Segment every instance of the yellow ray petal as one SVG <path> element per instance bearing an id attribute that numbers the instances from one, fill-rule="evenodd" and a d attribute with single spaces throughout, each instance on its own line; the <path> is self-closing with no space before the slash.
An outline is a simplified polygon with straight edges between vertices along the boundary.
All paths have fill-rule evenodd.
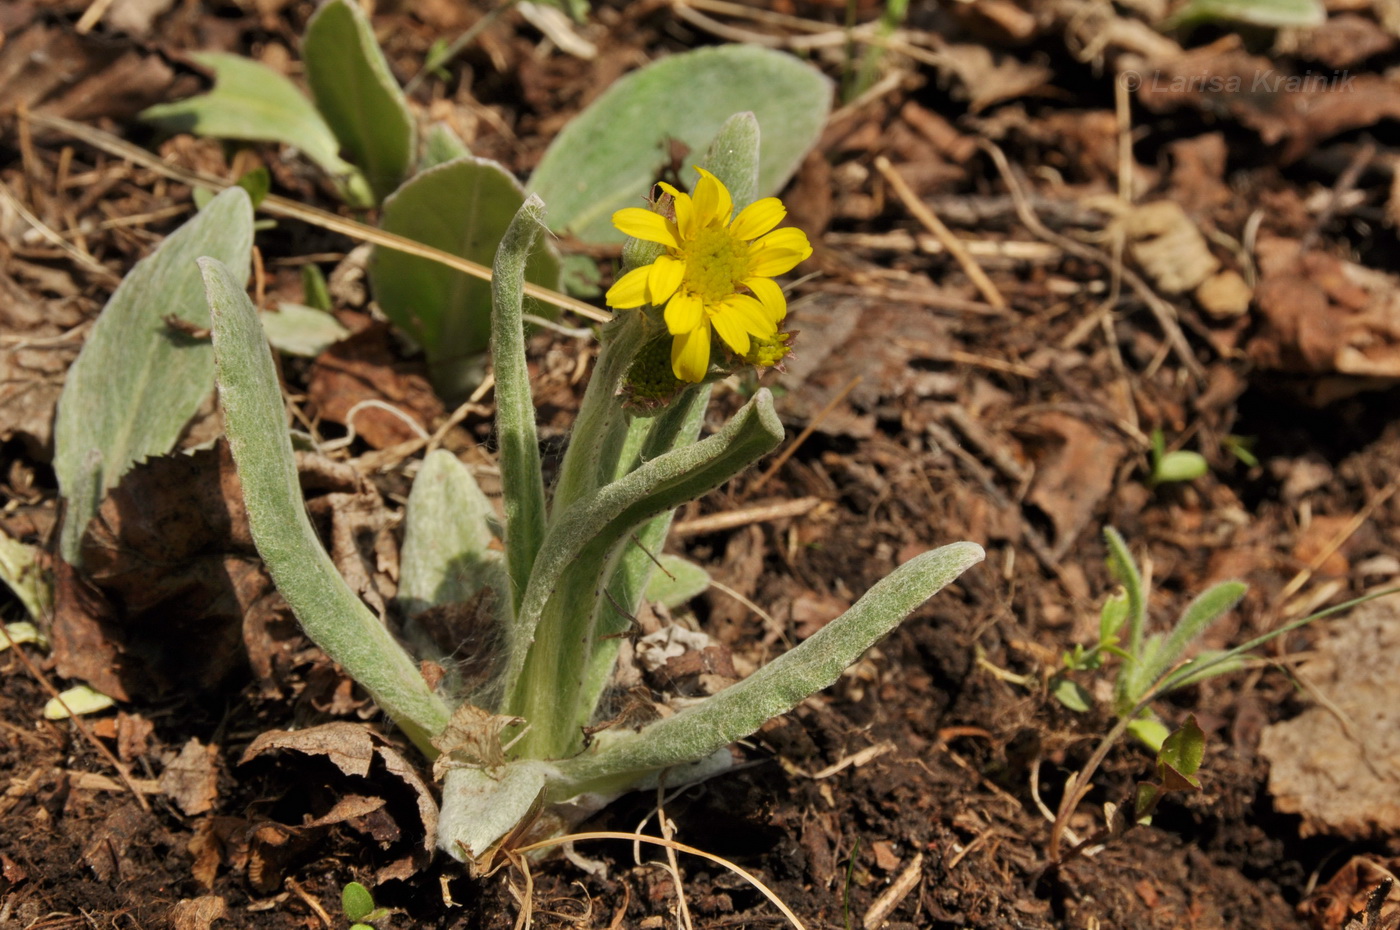
<path id="1" fill-rule="evenodd" d="M 742 356 L 747 354 L 750 346 L 750 340 L 749 335 L 744 326 L 742 317 L 736 314 L 723 311 L 715 314 L 710 320 L 715 330 L 723 341 L 737 354 Z"/>
<path id="2" fill-rule="evenodd" d="M 776 324 L 759 301 L 748 295 L 736 294 L 723 301 L 718 311 L 712 315 L 712 322 L 724 338 L 724 331 L 720 330 L 721 320 L 734 324 L 742 328 L 745 333 L 767 339 L 772 337 L 776 332 Z M 747 343 L 743 349 L 735 349 L 742 354 L 747 351 Z M 734 343 L 727 338 L 726 342 L 735 347 Z"/>
<path id="3" fill-rule="evenodd" d="M 742 281 L 754 294 L 763 307 L 766 314 L 775 324 L 782 321 L 786 315 L 787 303 L 786 298 L 781 287 L 770 278 L 762 277 L 749 277 Z"/>
<path id="4" fill-rule="evenodd" d="M 673 371 L 677 378 L 683 381 L 698 383 L 703 379 L 708 370 L 710 349 L 710 329 L 708 325 L 702 325 L 686 333 L 675 336 L 672 347 L 672 361 Z"/>
<path id="5" fill-rule="evenodd" d="M 650 272 L 648 283 L 650 303 L 659 306 L 665 304 L 672 296 L 683 280 L 686 268 L 685 262 L 662 254 L 649 266 Z"/>
<path id="6" fill-rule="evenodd" d="M 687 292 L 681 292 L 674 295 L 666 306 L 664 314 L 668 329 L 672 334 L 678 335 L 689 332 L 704 325 L 703 312 L 703 303 L 699 297 Z"/>
<path id="7" fill-rule="evenodd" d="M 706 225 L 712 220 L 717 220 L 723 224 L 728 224 L 733 208 L 732 198 L 726 187 L 713 174 L 702 168 L 696 167 L 701 177 L 695 188 L 694 197 L 698 225 Z"/>
<path id="8" fill-rule="evenodd" d="M 694 236 L 696 229 L 694 202 L 691 196 L 678 190 L 671 184 L 659 181 L 658 185 L 664 191 L 672 196 L 678 231 L 681 240 L 687 240 Z"/>
<path id="9" fill-rule="evenodd" d="M 780 200 L 774 196 L 755 201 L 743 209 L 736 218 L 731 228 L 731 233 L 737 238 L 743 240 L 752 240 L 772 230 L 786 215 L 786 210 Z"/>
<path id="10" fill-rule="evenodd" d="M 623 209 L 615 212 L 612 219 L 614 226 L 629 236 L 646 241 L 658 243 L 673 248 L 678 248 L 679 244 L 674 229 L 664 217 L 645 209 L 632 207 Z"/>
<path id="11" fill-rule="evenodd" d="M 605 295 L 605 304 L 615 309 L 629 309 L 639 307 L 649 302 L 647 295 L 647 287 L 652 267 L 648 265 L 630 271 L 612 285 Z"/>

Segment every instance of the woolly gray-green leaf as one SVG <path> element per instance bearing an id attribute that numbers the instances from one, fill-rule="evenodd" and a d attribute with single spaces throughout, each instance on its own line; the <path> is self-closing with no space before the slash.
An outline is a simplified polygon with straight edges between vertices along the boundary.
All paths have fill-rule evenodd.
<path id="1" fill-rule="evenodd" d="M 470 156 L 472 152 L 452 128 L 446 123 L 438 122 L 431 126 L 425 139 L 419 170 L 425 171 L 451 161 Z"/>
<path id="2" fill-rule="evenodd" d="M 738 112 L 753 111 L 764 134 L 756 197 L 774 193 L 787 181 L 818 137 L 830 106 L 831 82 L 815 69 L 785 53 L 749 45 L 726 45 L 670 56 L 620 79 L 560 132 L 541 160 L 528 185 L 550 205 L 551 227 L 590 242 L 621 242 L 624 236 L 611 225 L 611 214 L 620 208 L 640 205 L 648 187 L 671 158 L 667 140 L 678 140 L 691 148 L 697 159 L 725 122 Z M 687 165 L 686 175 L 692 182 L 696 176 Z"/>
<path id="3" fill-rule="evenodd" d="M 670 554 L 660 554 L 657 558 L 659 562 L 659 571 L 653 572 L 646 587 L 645 596 L 648 601 L 658 602 L 671 609 L 679 608 L 709 588 L 710 575 L 704 568 L 682 557 Z"/>
<path id="4" fill-rule="evenodd" d="M 350 331 L 331 314 L 304 305 L 281 301 L 276 311 L 261 311 L 260 316 L 265 333 L 274 348 L 286 354 L 310 358 L 314 358 L 331 345 L 350 335 Z"/>
<path id="5" fill-rule="evenodd" d="M 718 487 L 778 444 L 785 435 L 768 389 L 762 389 L 716 434 L 651 459 L 628 474 L 575 503 L 552 523 L 537 557 L 511 631 L 507 675 L 508 713 L 525 718 L 531 724 L 519 747 L 521 755 L 549 758 L 575 752 L 581 739 L 577 718 L 592 711 L 583 699 L 586 674 L 598 635 L 598 593 L 618 544 L 644 522 Z"/>
<path id="6" fill-rule="evenodd" d="M 490 343 L 491 283 L 423 258 L 383 248 L 375 250 L 368 269 L 375 298 L 388 317 L 425 348 L 434 385 L 443 396 L 453 398 L 470 392 L 484 374 L 484 356 Z M 512 177 L 495 162 L 466 156 L 416 175 L 385 202 L 380 228 L 485 265 L 491 264 L 508 227 L 524 201 L 524 193 Z M 547 245 L 535 250 L 526 264 L 526 280 L 553 289 L 559 284 L 559 263 Z"/>
<path id="7" fill-rule="evenodd" d="M 303 42 L 302 53 L 307 79 L 317 106 L 352 162 L 360 167 L 376 199 L 383 199 L 399 185 L 412 166 L 415 144 L 415 127 L 405 99 L 374 36 L 372 26 L 358 5 L 348 0 L 329 0 L 309 20 Z"/>
<path id="8" fill-rule="evenodd" d="M 833 684 L 845 670 L 919 606 L 985 556 L 982 547 L 969 541 L 947 545 L 910 560 L 872 587 L 853 607 L 803 642 L 738 683 L 705 700 L 637 731 L 613 738 L 598 748 L 557 764 L 574 790 L 605 790 L 620 779 L 704 758 L 721 748 L 756 731 L 765 721 L 786 713 L 810 695 Z"/>
<path id="9" fill-rule="evenodd" d="M 450 453 L 438 449 L 426 457 L 413 483 L 405 510 L 404 541 L 400 558 L 401 568 L 397 598 L 409 617 L 435 605 L 467 602 L 484 587 L 490 586 L 504 593 L 501 553 L 490 548 L 494 538 L 491 526 L 495 511 L 467 467 Z"/>
<path id="10" fill-rule="evenodd" d="M 1236 580 L 1218 584 L 1205 591 L 1190 603 L 1159 649 L 1152 657 L 1143 656 L 1144 664 L 1150 662 L 1143 674 L 1140 685 L 1144 689 L 1179 661 L 1188 646 L 1223 615 L 1237 605 L 1248 591 L 1247 585 Z"/>
<path id="11" fill-rule="evenodd" d="M 217 259 L 199 259 L 208 295 L 220 398 L 230 447 L 237 467 L 253 539 L 273 579 L 309 637 L 348 672 L 427 755 L 435 755 L 430 739 L 444 728 L 450 716 L 447 707 L 429 689 L 416 664 L 344 581 L 321 545 L 304 507 L 274 361 L 254 308 L 240 282 Z"/>
<path id="12" fill-rule="evenodd" d="M 531 195 L 519 209 L 502 238 L 493 263 L 492 292 L 491 347 L 495 369 L 497 429 L 503 495 L 505 558 L 512 606 L 517 608 L 530 580 L 534 562 L 544 537 L 546 507 L 534 406 L 525 351 L 522 316 L 523 294 L 528 257 L 543 226 L 544 208 L 538 197 Z"/>
<path id="13" fill-rule="evenodd" d="M 607 585 L 608 607 L 600 611 L 595 632 L 595 642 L 575 709 L 577 725 L 583 726 L 593 723 L 598 705 L 612 679 L 622 635 L 631 627 L 643 594 L 657 567 L 658 554 L 665 545 L 674 517 L 674 511 L 664 511 L 645 523 L 622 547 Z M 637 418 L 632 420 L 613 479 L 620 478 L 660 455 L 693 443 L 698 439 L 713 387 L 696 385 L 682 392 L 663 413 L 651 419 Z M 692 569 L 704 574 L 703 569 L 692 565 Z"/>
<path id="14" fill-rule="evenodd" d="M 209 340 L 195 338 L 165 323 L 171 315 L 197 329 L 208 328 L 210 318 L 195 258 L 212 255 L 231 267 L 239 281 L 248 276 L 251 260 L 253 213 L 246 191 L 236 187 L 224 192 L 170 236 L 153 253 L 136 264 L 109 299 L 69 372 L 60 401 L 55 429 L 55 471 L 68 507 L 59 550 L 70 564 L 79 561 L 81 537 L 102 498 L 134 463 L 171 451 L 184 427 L 214 387 L 214 360 Z"/>
<path id="15" fill-rule="evenodd" d="M 214 73 L 215 83 L 210 92 L 171 103 L 151 106 L 140 114 L 140 118 L 171 132 L 187 132 L 215 138 L 279 142 L 295 147 L 343 185 L 348 200 L 368 205 L 364 183 L 357 170 L 339 157 L 340 145 L 334 132 L 312 103 L 286 76 L 256 61 L 229 53 L 205 52 L 191 54 L 193 60 Z"/>

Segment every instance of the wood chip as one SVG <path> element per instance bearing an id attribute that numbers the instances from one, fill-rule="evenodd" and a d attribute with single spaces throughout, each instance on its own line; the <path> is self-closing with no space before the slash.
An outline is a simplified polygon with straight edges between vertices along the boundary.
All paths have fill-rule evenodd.
<path id="1" fill-rule="evenodd" d="M 921 877 L 921 872 L 924 856 L 921 852 L 916 854 L 909 866 L 897 877 L 885 891 L 881 893 L 866 912 L 861 923 L 866 930 L 875 930 L 883 925 L 896 908 L 916 887 Z"/>

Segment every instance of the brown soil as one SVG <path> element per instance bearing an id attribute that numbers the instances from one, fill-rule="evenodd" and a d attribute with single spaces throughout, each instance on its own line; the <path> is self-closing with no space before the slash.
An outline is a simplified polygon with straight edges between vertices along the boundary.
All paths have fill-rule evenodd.
<path id="1" fill-rule="evenodd" d="M 1113 721 L 1066 711 L 1046 691 L 1063 649 L 1093 637 L 1109 582 L 1099 530 L 1112 524 L 1151 565 L 1159 624 L 1212 582 L 1243 577 L 1251 594 L 1204 644 L 1221 649 L 1397 576 L 1395 312 L 1385 310 L 1396 254 L 1394 34 L 1385 16 L 1357 3 L 1287 41 L 1266 31 L 1134 34 L 1135 15 L 1072 0 L 976 0 L 950 8 L 917 3 L 874 92 L 839 112 L 784 197 L 818 249 L 792 296 L 798 359 L 775 379 L 791 438 L 815 420 L 816 430 L 768 482 L 750 474 L 684 512 L 671 544 L 772 617 L 712 589 L 694 610 L 743 671 L 812 632 L 903 559 L 957 538 L 983 542 L 989 559 L 920 611 L 840 681 L 742 746 L 740 768 L 666 799 L 677 838 L 755 872 L 811 927 L 1175 928 L 1342 927 L 1347 913 L 1299 906 L 1353 854 L 1397 855 L 1395 826 L 1332 831 L 1275 808 L 1259 734 L 1304 704 L 1284 660 L 1184 690 L 1158 708 L 1171 724 L 1193 713 L 1209 738 L 1199 794 L 1169 796 L 1153 821 L 1057 868 L 1049 867 L 1050 811 Z M 441 857 L 426 862 L 413 788 L 381 762 L 359 777 L 315 757 L 282 752 L 242 761 L 257 734 L 339 719 L 389 726 L 298 632 L 272 594 L 240 575 L 238 610 L 195 612 L 186 593 L 134 625 L 119 601 L 66 657 L 27 646 L 0 655 L 0 928 L 341 927 L 339 889 L 352 879 L 372 886 L 393 927 L 503 927 L 520 914 L 523 877 L 512 869 L 475 881 Z M 64 372 L 118 277 L 188 214 L 189 190 L 27 119 L 42 113 L 91 123 L 183 164 L 230 176 L 263 162 L 281 195 L 340 210 L 311 169 L 269 147 L 154 137 L 133 114 L 201 86 L 186 53 L 217 48 L 291 65 L 311 3 L 158 4 L 153 23 L 76 29 L 85 1 L 16 2 L 0 8 L 0 172 L 9 193 L 0 212 L 2 528 L 11 537 L 53 548 L 58 507 L 50 424 Z M 524 176 L 562 125 L 616 76 L 650 58 L 719 40 L 667 3 L 598 4 L 585 31 L 602 51 L 591 61 L 564 55 L 513 11 L 500 17 L 413 99 L 456 125 L 473 149 Z M 705 860 L 683 858 L 680 890 L 654 851 L 598 841 L 577 846 L 600 870 L 558 857 L 532 866 L 533 919 L 538 927 L 672 927 L 681 896 L 695 928 L 782 926 L 784 918 L 748 884 Z M 415 73 L 433 39 L 468 29 L 485 4 L 381 4 L 374 21 L 401 80 Z M 353 241 L 285 220 L 260 238 L 264 294 L 296 299 L 307 255 L 330 272 Z M 148 676 L 110 711 L 76 724 L 43 720 L 47 689 L 81 666 L 90 681 L 139 652 Z M 588 342 L 542 334 L 534 344 L 547 455 L 556 456 L 582 387 L 573 376 Z M 409 485 L 400 462 L 357 441 L 316 487 L 397 507 Z M 1069 827 L 1086 837 L 1154 771 L 1151 755 L 1125 742 L 1110 753 Z M 1176 79 L 1346 70 L 1358 87 L 1231 94 Z M 910 211 L 878 159 L 973 249 L 991 289 L 980 287 Z M 421 376 L 421 362 L 377 329 L 353 360 L 379 386 Z M 1194 482 L 1148 487 L 1149 434 L 1207 458 L 1211 471 Z M 587 828 L 655 831 L 655 797 L 634 795 L 603 811 Z M 715 531 L 690 520 L 807 499 L 805 513 Z M 215 553 L 256 570 L 232 515 L 223 539 L 190 542 L 183 559 Z M 452 441 L 482 462 L 491 456 L 489 408 L 471 412 Z M 826 30 L 843 24 L 847 4 L 824 0 L 771 5 Z M 287 360 L 289 393 L 314 405 L 321 364 Z M 707 13 L 744 32 L 791 40 L 795 25 Z M 1166 253 L 1141 204 L 1177 203 Z M 16 203 L 95 261 L 87 264 L 35 232 Z M 215 487 L 221 452 L 179 466 Z M 834 78 L 850 63 L 840 45 L 813 57 Z M 394 549 L 393 529 L 368 523 L 360 542 Z M 1308 630 L 1268 650 L 1274 660 L 1310 648 Z M 364 328 L 367 308 L 347 297 L 342 319 Z M 1242 276 L 1199 292 L 1214 267 Z M 216 435 L 217 422 L 191 428 L 190 445 Z M 1114 75 L 1145 81 L 1117 100 Z M 875 4 L 855 3 L 857 22 L 877 17 Z M 322 409 L 323 438 L 345 434 Z M 430 427 L 450 412 L 422 402 Z M 1256 464 L 1231 452 L 1247 436 Z"/>

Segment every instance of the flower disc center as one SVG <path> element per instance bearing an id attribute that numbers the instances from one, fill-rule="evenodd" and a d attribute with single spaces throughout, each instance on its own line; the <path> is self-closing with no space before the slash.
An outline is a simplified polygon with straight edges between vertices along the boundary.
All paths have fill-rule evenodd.
<path id="1" fill-rule="evenodd" d="M 739 291 L 741 279 L 746 276 L 748 254 L 744 243 L 735 238 L 725 225 L 715 224 L 701 229 L 684 247 L 684 259 L 686 263 L 685 285 L 690 292 L 700 297 L 707 309 Z"/>

